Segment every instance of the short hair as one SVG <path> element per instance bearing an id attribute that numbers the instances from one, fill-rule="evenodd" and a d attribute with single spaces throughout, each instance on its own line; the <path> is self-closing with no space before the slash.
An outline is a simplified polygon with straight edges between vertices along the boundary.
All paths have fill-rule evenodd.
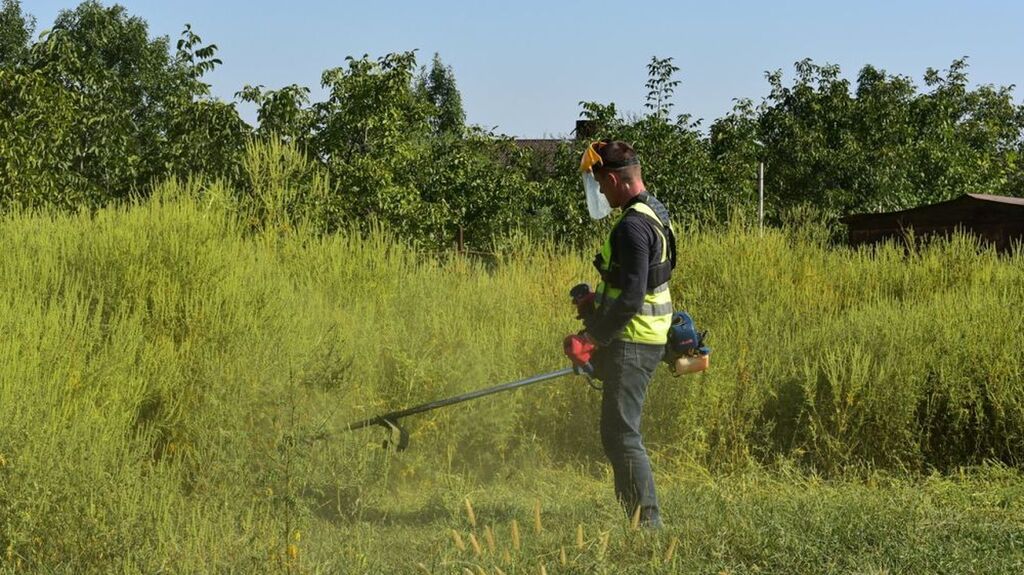
<path id="1" fill-rule="evenodd" d="M 599 147 L 597 151 L 602 160 L 601 166 L 595 166 L 595 170 L 622 172 L 627 179 L 632 179 L 639 175 L 640 169 L 638 157 L 634 149 L 626 142 L 615 140 L 603 140 L 604 145 Z"/>

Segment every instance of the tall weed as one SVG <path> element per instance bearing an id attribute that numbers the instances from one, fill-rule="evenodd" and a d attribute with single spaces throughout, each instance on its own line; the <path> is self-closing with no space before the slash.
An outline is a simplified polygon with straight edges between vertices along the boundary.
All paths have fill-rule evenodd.
<path id="1" fill-rule="evenodd" d="M 604 461 L 597 436 L 600 398 L 579 378 L 566 378 L 407 419 L 414 447 L 399 458 L 382 449 L 376 430 L 345 431 L 346 424 L 383 412 L 564 367 L 560 338 L 579 328 L 566 292 L 575 282 L 596 280 L 588 254 L 521 238 L 486 261 L 424 254 L 383 228 L 325 234 L 313 176 L 307 188 L 276 189 L 292 172 L 267 168 L 243 197 L 219 183 L 167 182 L 145 203 L 77 214 L 11 213 L 0 219 L 0 546 L 5 565 L 103 566 L 114 555 L 137 571 L 155 572 L 168 560 L 183 572 L 244 566 L 251 571 L 294 567 L 297 528 L 315 520 L 342 526 L 380 513 L 383 484 L 442 485 L 457 476 L 501 480 L 513 467 L 538 471 L 572 463 L 595 468 Z M 1019 466 L 1024 448 L 1024 316 L 1015 312 L 1024 297 L 1024 270 L 1019 252 L 999 257 L 963 235 L 905 249 L 894 244 L 849 251 L 794 233 L 734 224 L 680 235 L 680 263 L 671 287 L 677 308 L 690 310 L 714 350 L 710 371 L 678 380 L 660 369 L 650 390 L 644 421 L 645 442 L 660 469 L 677 465 L 720 470 L 784 463 L 827 475 L 869 469 L 924 472 L 992 461 Z"/>

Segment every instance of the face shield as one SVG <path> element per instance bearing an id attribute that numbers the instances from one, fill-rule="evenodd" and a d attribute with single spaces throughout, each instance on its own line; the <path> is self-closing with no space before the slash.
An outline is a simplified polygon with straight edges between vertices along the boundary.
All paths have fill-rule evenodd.
<path id="1" fill-rule="evenodd" d="M 592 171 L 582 173 L 582 178 L 586 199 L 587 206 L 590 217 L 595 220 L 600 220 L 607 216 L 611 213 L 612 209 L 606 198 L 600 190 L 600 185 L 597 181 Z"/>
<path id="2" fill-rule="evenodd" d="M 603 146 L 605 142 L 596 142 L 588 146 L 581 159 L 580 166 L 588 211 L 591 218 L 595 220 L 602 219 L 611 213 L 612 209 L 607 200 L 600 190 L 600 185 L 593 174 L 593 167 L 603 165 L 603 160 L 596 150 Z"/>

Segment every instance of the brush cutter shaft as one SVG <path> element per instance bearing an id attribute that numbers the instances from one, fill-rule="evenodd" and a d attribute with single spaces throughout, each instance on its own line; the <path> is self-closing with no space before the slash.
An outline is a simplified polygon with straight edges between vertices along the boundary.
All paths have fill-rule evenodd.
<path id="1" fill-rule="evenodd" d="M 575 373 L 576 369 L 572 367 L 563 369 L 504 384 L 434 401 L 402 410 L 385 414 L 349 425 L 347 430 L 354 430 L 374 425 L 381 425 L 387 427 L 397 423 L 398 419 L 408 416 L 471 400 L 489 395 L 506 391 Z"/>

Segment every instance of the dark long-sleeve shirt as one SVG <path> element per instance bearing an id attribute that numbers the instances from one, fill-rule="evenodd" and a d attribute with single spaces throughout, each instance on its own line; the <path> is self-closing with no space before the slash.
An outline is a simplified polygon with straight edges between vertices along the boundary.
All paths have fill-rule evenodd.
<path id="1" fill-rule="evenodd" d="M 606 345 L 618 337 L 643 304 L 647 290 L 656 287 L 647 285 L 649 267 L 661 261 L 664 248 L 662 239 L 650 218 L 635 210 L 629 210 L 611 233 L 612 254 L 621 271 L 621 285 L 617 285 L 622 291 L 617 299 L 601 306 L 594 317 L 586 326 L 588 334 L 600 345 Z M 662 212 L 667 219 L 667 211 L 658 201 L 645 191 L 623 206 L 623 211 L 634 203 L 646 200 L 656 213 Z"/>

